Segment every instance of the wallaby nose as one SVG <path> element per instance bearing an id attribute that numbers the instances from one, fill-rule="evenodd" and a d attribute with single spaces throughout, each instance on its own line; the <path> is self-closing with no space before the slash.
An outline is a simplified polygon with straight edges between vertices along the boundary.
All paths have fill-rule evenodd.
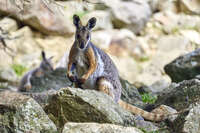
<path id="1" fill-rule="evenodd" d="M 84 42 L 81 42 L 80 48 L 83 49 L 84 47 Z"/>

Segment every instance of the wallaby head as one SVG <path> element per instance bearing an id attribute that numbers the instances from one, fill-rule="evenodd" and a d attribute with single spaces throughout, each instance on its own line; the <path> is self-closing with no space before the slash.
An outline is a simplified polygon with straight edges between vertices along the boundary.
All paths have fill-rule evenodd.
<path id="1" fill-rule="evenodd" d="M 47 59 L 46 56 L 45 52 L 43 50 L 41 54 L 42 56 L 42 61 L 40 65 L 40 68 L 46 71 L 53 71 L 53 66 L 51 62 L 51 60 L 53 57 L 52 55 L 51 57 Z"/>
<path id="2" fill-rule="evenodd" d="M 83 26 L 79 17 L 80 16 L 74 15 L 73 18 L 73 22 L 76 28 L 75 40 L 75 44 L 79 46 L 80 49 L 85 49 L 89 43 L 91 38 L 91 32 L 92 28 L 94 28 L 96 24 L 96 18 L 94 17 L 90 18 L 86 25 L 87 26 Z"/>

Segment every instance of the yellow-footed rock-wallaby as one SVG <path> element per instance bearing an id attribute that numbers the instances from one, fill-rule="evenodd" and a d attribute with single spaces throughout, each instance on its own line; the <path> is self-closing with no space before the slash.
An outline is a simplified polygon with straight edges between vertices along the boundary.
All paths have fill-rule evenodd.
<path id="1" fill-rule="evenodd" d="M 51 64 L 51 59 L 54 57 L 51 57 L 47 59 L 44 51 L 41 52 L 42 58 L 42 62 L 41 60 L 40 66 L 26 73 L 22 78 L 20 82 L 20 84 L 18 88 L 18 91 L 23 91 L 21 92 L 25 91 L 25 92 L 30 90 L 32 88 L 31 79 L 33 77 L 40 77 L 44 75 L 46 73 L 50 72 L 54 70 L 53 67 L 52 62 Z"/>
<path id="2" fill-rule="evenodd" d="M 137 107 L 129 104 L 121 100 L 120 100 L 122 88 L 119 77 L 118 71 L 115 65 L 109 56 L 103 51 L 95 46 L 91 41 L 91 32 L 92 28 L 94 28 L 96 24 L 96 18 L 92 17 L 84 27 L 82 24 L 80 19 L 77 15 L 73 15 L 73 22 L 76 28 L 75 39 L 69 55 L 68 70 L 67 75 L 71 81 L 76 83 L 76 85 L 84 89 L 91 89 L 101 91 L 107 94 L 112 97 L 112 99 L 122 107 L 127 110 L 133 113 L 133 114 L 140 115 L 146 119 L 148 120 L 155 121 L 161 121 L 165 119 L 165 115 L 152 113 L 148 112 Z"/>

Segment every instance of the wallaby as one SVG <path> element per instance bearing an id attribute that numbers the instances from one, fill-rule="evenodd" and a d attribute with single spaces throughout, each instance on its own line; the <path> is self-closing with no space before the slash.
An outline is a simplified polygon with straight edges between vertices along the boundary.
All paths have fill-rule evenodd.
<path id="1" fill-rule="evenodd" d="M 165 115 L 152 113 L 143 110 L 120 100 L 122 88 L 119 77 L 118 71 L 115 65 L 109 56 L 104 52 L 100 49 L 95 46 L 91 41 L 91 32 L 92 28 L 94 28 L 96 24 L 96 18 L 94 17 L 90 19 L 89 20 L 86 26 L 83 26 L 81 22 L 79 17 L 75 14 L 73 17 L 73 22 L 76 28 L 75 39 L 69 55 L 68 70 L 67 75 L 71 81 L 75 82 L 77 86 L 78 86 L 84 89 L 93 89 L 104 92 L 105 93 L 112 97 L 112 99 L 122 107 L 127 110 L 135 114 L 143 116 L 145 119 L 153 121 L 160 121 L 164 119 L 165 119 Z M 75 70 L 75 76 L 73 73 Z"/>
<path id="2" fill-rule="evenodd" d="M 18 90 L 19 91 L 25 92 L 30 90 L 32 88 L 31 79 L 33 77 L 41 77 L 45 74 L 50 72 L 54 70 L 53 67 L 52 63 L 51 62 L 51 58 L 52 60 L 53 56 L 47 59 L 44 51 L 41 52 L 42 58 L 42 62 L 41 62 L 39 67 L 32 70 L 26 73 L 21 80 L 20 83 Z"/>

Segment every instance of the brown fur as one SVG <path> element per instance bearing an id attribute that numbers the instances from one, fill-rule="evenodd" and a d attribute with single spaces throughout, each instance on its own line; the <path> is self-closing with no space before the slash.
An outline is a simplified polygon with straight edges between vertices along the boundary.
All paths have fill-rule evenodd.
<path id="1" fill-rule="evenodd" d="M 165 119 L 165 115 L 161 114 L 157 114 L 149 112 L 148 112 L 137 107 L 129 104 L 121 100 L 118 101 L 120 102 L 118 102 L 121 107 L 137 115 L 140 115 L 146 119 L 149 120 L 158 122 L 159 121 L 163 121 L 161 120 Z"/>
<path id="2" fill-rule="evenodd" d="M 90 75 L 94 72 L 97 66 L 96 58 L 94 52 L 91 47 L 87 49 L 86 53 L 85 53 L 87 58 L 89 61 L 89 68 L 87 72 L 82 76 L 82 78 L 84 81 L 88 79 Z"/>

